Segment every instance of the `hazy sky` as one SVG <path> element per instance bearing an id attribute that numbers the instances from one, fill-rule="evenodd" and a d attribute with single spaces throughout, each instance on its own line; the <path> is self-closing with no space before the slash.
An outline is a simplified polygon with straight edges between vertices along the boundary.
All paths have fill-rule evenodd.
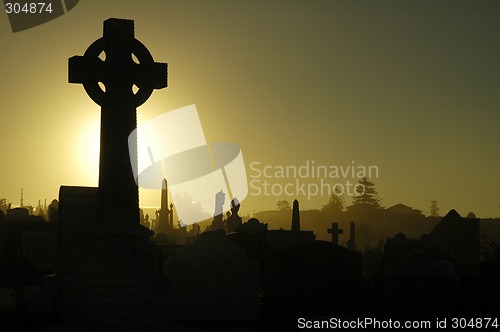
<path id="1" fill-rule="evenodd" d="M 326 166 L 377 166 L 378 177 L 372 178 L 385 206 L 402 203 L 429 213 L 430 201 L 435 198 L 443 214 L 454 207 L 462 214 L 472 211 L 480 217 L 498 217 L 500 202 L 500 1 L 334 1 L 287 0 L 283 1 L 185 1 L 126 1 L 82 0 L 74 9 L 56 20 L 23 32 L 11 33 L 6 13 L 0 13 L 0 129 L 2 140 L 0 171 L 0 195 L 19 205 L 20 188 L 24 188 L 25 202 L 36 206 L 38 200 L 57 198 L 60 185 L 97 185 L 100 107 L 92 102 L 81 85 L 67 84 L 67 58 L 82 54 L 92 42 L 102 36 L 102 22 L 111 17 L 135 19 L 136 38 L 146 45 L 156 61 L 169 63 L 169 87 L 155 92 L 138 111 L 141 121 L 183 106 L 196 104 L 207 140 L 232 142 L 240 144 L 250 180 L 262 190 L 262 181 L 266 180 L 277 187 L 295 183 L 295 179 L 258 178 L 256 168 L 262 169 L 266 166 L 302 166 L 308 162 Z M 242 204 L 241 214 L 275 208 L 277 200 L 299 198 L 302 209 L 319 208 L 329 199 L 327 193 L 314 195 L 309 200 L 301 195 L 255 195 L 256 189 L 249 186 L 249 195 Z M 159 206 L 159 192 L 141 191 L 141 205 Z M 323 178 L 328 184 L 356 182 L 356 178 Z M 301 179 L 305 184 L 320 183 L 321 179 Z"/>

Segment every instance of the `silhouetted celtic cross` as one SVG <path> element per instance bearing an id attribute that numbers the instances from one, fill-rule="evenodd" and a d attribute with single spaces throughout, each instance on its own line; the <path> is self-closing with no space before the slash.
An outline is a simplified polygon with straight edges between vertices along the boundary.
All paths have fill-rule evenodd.
<path id="1" fill-rule="evenodd" d="M 97 40 L 89 46 L 83 56 L 74 56 L 69 59 L 69 83 L 81 83 L 92 100 L 101 106 L 101 145 L 99 171 L 99 213 L 103 222 L 116 222 L 123 223 L 126 219 L 132 223 L 139 223 L 138 187 L 133 175 L 131 162 L 137 163 L 137 146 L 129 146 L 128 136 L 137 128 L 136 117 L 136 108 L 144 103 L 150 96 L 154 89 L 160 89 L 167 86 L 167 63 L 155 63 L 152 56 L 145 46 L 134 37 L 134 24 L 133 20 L 109 19 L 104 22 L 104 30 L 103 37 Z M 100 81 L 106 87 L 104 92 L 99 85 Z M 99 58 L 102 52 L 105 56 L 105 61 Z M 134 94 L 133 89 L 134 84 L 139 90 Z M 139 63 L 134 62 L 133 55 L 137 58 Z"/>

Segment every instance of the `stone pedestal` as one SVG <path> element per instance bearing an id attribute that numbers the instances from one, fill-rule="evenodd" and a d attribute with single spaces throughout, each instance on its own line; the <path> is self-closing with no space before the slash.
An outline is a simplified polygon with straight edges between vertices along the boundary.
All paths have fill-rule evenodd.
<path id="1" fill-rule="evenodd" d="M 176 256 L 169 257 L 165 273 L 172 279 L 174 291 L 173 296 L 176 304 L 175 311 L 175 320 L 184 321 L 254 321 L 259 318 L 258 307 L 259 279 L 259 266 L 257 261 L 251 258 L 247 258 L 244 251 L 232 244 L 223 231 L 218 230 L 201 233 L 196 239 L 193 245 L 180 249 Z"/>
<path id="2" fill-rule="evenodd" d="M 61 314 L 61 322 L 64 327 L 106 328 L 119 326 L 125 328 L 151 326 L 164 326 L 166 330 L 172 322 L 170 302 L 171 287 L 169 280 L 158 272 L 156 245 L 148 239 L 152 232 L 139 225 L 131 226 L 117 226 L 98 223 L 97 206 L 98 188 L 72 187 L 61 187 L 60 193 L 59 228 L 59 260 L 56 275 L 47 277 L 49 283 L 56 284 L 56 305 Z"/>

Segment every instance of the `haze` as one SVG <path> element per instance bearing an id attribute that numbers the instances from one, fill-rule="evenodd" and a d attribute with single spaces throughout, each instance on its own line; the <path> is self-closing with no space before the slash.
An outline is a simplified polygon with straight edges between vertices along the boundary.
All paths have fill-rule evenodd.
<path id="1" fill-rule="evenodd" d="M 0 195 L 18 206 L 22 187 L 26 204 L 36 205 L 39 200 L 57 198 L 60 184 L 97 186 L 100 107 L 92 102 L 81 86 L 67 83 L 67 58 L 82 54 L 90 43 L 102 35 L 102 22 L 110 17 L 135 19 L 136 38 L 146 45 L 157 61 L 169 63 L 169 88 L 155 92 L 138 111 L 140 121 L 186 105 L 196 104 L 207 140 L 232 142 L 241 145 L 249 179 L 257 173 L 250 168 L 251 162 L 259 162 L 261 166 L 301 166 L 309 162 L 328 167 L 356 165 L 378 167 L 378 177 L 372 179 L 385 207 L 401 202 L 429 214 L 430 200 L 437 199 L 441 213 L 453 208 L 464 215 L 471 210 L 479 217 L 498 217 L 500 213 L 500 155 L 500 100 L 498 92 L 500 72 L 500 3 L 496 1 L 289 1 L 109 1 L 85 0 L 63 17 L 32 29 L 13 34 L 5 13 L 0 14 L 1 62 L 0 103 L 3 144 L 0 173 Z M 302 209 L 319 208 L 328 201 L 328 193 L 306 197 L 302 195 L 253 195 L 250 187 L 249 195 L 242 203 L 241 214 L 276 208 L 277 200 L 299 198 Z M 159 206 L 160 191 L 140 190 L 141 206 Z M 296 179 L 267 179 L 282 186 Z"/>

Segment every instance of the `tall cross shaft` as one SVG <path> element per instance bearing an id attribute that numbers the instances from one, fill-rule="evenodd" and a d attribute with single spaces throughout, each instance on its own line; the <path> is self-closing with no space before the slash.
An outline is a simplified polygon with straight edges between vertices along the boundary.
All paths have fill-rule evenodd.
<path id="1" fill-rule="evenodd" d="M 139 203 L 137 182 L 133 174 L 133 168 L 137 169 L 137 137 L 132 138 L 129 145 L 129 135 L 137 128 L 136 108 L 146 101 L 154 89 L 160 89 L 167 86 L 167 64 L 155 63 L 147 48 L 134 37 L 134 22 L 130 20 L 109 19 L 104 22 L 104 36 L 91 44 L 83 56 L 75 56 L 69 59 L 69 83 L 82 83 L 92 100 L 101 106 L 101 124 L 99 172 L 99 214 L 101 223 L 139 224 Z M 99 82 L 105 85 L 105 92 L 100 88 Z M 104 51 L 105 61 L 98 58 Z M 133 92 L 133 85 L 138 86 L 138 92 Z M 132 55 L 135 55 L 139 63 L 134 62 Z"/>

